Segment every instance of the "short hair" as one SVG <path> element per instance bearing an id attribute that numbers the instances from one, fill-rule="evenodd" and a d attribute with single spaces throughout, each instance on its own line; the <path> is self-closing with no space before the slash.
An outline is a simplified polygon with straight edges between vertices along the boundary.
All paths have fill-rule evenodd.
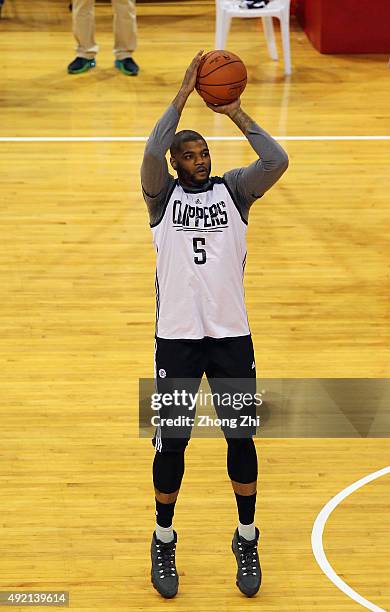
<path id="1" fill-rule="evenodd" d="M 182 144 L 185 142 L 201 140 L 208 146 L 203 136 L 197 132 L 192 130 L 181 130 L 175 134 L 173 141 L 170 148 L 170 153 L 172 157 L 179 152 L 180 152 L 182 148 Z"/>

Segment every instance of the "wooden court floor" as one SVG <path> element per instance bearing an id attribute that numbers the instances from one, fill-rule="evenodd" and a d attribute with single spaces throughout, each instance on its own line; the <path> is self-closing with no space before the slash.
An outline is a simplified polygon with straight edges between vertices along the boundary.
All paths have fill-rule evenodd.
<path id="1" fill-rule="evenodd" d="M 186 472 L 175 515 L 180 593 L 174 601 L 162 601 L 150 585 L 149 546 L 154 524 L 154 500 L 151 473 L 153 450 L 150 440 L 138 438 L 138 379 L 153 376 L 154 286 L 154 252 L 139 180 L 144 141 L 102 141 L 102 137 L 146 137 L 178 89 L 185 67 L 199 48 L 213 49 L 214 9 L 212 0 L 138 4 L 139 46 L 135 56 L 142 70 L 137 78 L 124 77 L 113 66 L 110 6 L 97 6 L 97 38 L 101 48 L 94 71 L 73 78 L 65 70 L 75 54 L 67 2 L 6 0 L 0 25 L 0 64 L 1 298 L 0 590 L 68 590 L 73 610 L 153 611 L 168 606 L 177 611 L 352 611 L 363 607 L 336 587 L 319 568 L 312 551 L 311 534 L 315 518 L 330 499 L 352 483 L 390 464 L 390 444 L 387 438 L 256 438 L 259 461 L 257 523 L 260 528 L 264 585 L 255 600 L 244 599 L 235 587 L 235 564 L 229 545 L 237 520 L 235 502 L 227 475 L 225 440 L 193 439 L 186 453 Z M 234 20 L 227 47 L 242 57 L 248 67 L 249 81 L 241 106 L 282 143 L 290 156 L 290 167 L 279 183 L 252 208 L 249 224 L 245 290 L 259 376 L 272 378 L 388 378 L 390 373 L 389 335 L 389 141 L 377 137 L 389 135 L 389 71 L 385 55 L 326 56 L 318 54 L 292 19 L 293 76 L 284 78 L 281 63 L 269 60 L 258 20 Z M 360 488 L 338 505 L 325 525 L 323 544 L 329 563 L 349 586 L 380 609 L 389 609 L 389 524 L 390 487 L 388 474 Z M 196 129 L 208 137 L 239 136 L 237 128 L 226 118 L 212 114 L 194 92 L 179 125 Z M 210 142 L 214 175 L 251 162 L 255 158 L 247 142 L 214 140 Z M 23 137 L 71 137 L 98 137 L 97 142 L 25 141 Z M 367 140 L 341 140 L 341 136 L 367 136 Z"/>

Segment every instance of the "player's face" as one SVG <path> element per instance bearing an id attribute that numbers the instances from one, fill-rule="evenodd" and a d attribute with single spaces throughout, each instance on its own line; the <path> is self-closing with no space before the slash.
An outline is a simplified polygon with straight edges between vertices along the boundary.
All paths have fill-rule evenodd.
<path id="1" fill-rule="evenodd" d="M 182 143 L 181 151 L 171 158 L 171 165 L 177 172 L 180 182 L 185 185 L 191 187 L 196 187 L 200 186 L 208 181 L 211 169 L 211 160 L 209 151 L 206 142 L 202 140 L 190 141 Z"/>

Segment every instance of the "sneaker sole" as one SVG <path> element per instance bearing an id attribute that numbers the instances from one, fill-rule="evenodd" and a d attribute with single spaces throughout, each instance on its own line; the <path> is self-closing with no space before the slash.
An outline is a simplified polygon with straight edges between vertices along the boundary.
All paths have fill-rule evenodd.
<path id="1" fill-rule="evenodd" d="M 137 72 L 132 72 L 126 71 L 123 67 L 123 65 L 116 62 L 114 64 L 117 69 L 127 76 L 137 76 L 139 71 L 138 69 Z"/>
<path id="2" fill-rule="evenodd" d="M 248 597 L 252 597 L 257 594 L 260 588 L 261 584 L 261 581 L 259 587 L 254 591 L 244 591 L 241 587 L 239 583 L 238 579 L 236 579 L 236 585 L 240 591 L 242 593 Z M 233 542 L 231 547 L 235 558 L 237 560 L 233 546 Z"/>
<path id="3" fill-rule="evenodd" d="M 240 591 L 242 593 L 246 596 L 250 598 L 251 597 L 252 597 L 258 593 L 259 589 L 258 589 L 253 592 L 249 592 L 245 591 L 241 588 L 239 583 L 237 579 L 236 581 L 236 585 Z"/>
<path id="4" fill-rule="evenodd" d="M 69 70 L 68 68 L 68 73 L 71 74 L 80 74 L 85 72 L 95 67 L 96 65 L 97 64 L 90 65 L 92 64 L 85 64 L 87 65 L 83 68 L 77 71 Z"/>
<path id="5" fill-rule="evenodd" d="M 155 583 L 153 579 L 153 575 L 151 571 L 151 582 L 153 586 L 162 597 L 168 599 L 172 598 L 176 596 L 178 592 L 178 588 L 176 591 L 176 592 L 170 595 L 161 593 Z"/>

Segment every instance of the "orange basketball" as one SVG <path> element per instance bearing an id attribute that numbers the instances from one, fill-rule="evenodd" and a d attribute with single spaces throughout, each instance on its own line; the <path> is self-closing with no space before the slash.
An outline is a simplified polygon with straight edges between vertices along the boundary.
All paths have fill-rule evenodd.
<path id="1" fill-rule="evenodd" d="M 246 86 L 247 80 L 247 73 L 245 65 L 238 56 L 228 51 L 220 50 L 215 50 L 209 52 L 203 56 L 197 74 L 196 89 L 201 97 L 207 102 L 216 105 L 221 105 L 230 103 L 239 98 Z"/>

